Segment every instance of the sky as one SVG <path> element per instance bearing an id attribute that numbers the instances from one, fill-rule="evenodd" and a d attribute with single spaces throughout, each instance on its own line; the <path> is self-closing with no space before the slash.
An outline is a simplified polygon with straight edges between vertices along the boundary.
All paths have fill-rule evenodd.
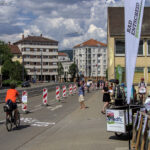
<path id="1" fill-rule="evenodd" d="M 59 41 L 59 50 L 72 49 L 74 46 L 92 38 L 101 42 L 106 43 L 107 41 L 107 7 L 119 7 L 124 5 L 124 0 L 0 0 L 0 40 L 13 43 L 22 38 L 23 33 L 25 37 L 29 35 L 38 36 L 41 34 L 45 37 L 55 40 Z M 145 0 L 145 6 L 150 6 L 150 0 Z"/>

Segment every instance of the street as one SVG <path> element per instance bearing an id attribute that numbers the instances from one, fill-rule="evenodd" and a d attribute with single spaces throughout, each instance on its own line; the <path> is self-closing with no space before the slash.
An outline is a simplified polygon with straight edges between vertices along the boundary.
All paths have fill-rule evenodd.
<path id="1" fill-rule="evenodd" d="M 82 110 L 79 109 L 79 104 L 77 95 L 67 97 L 59 102 L 55 100 L 55 91 L 48 92 L 48 106 L 42 106 L 42 95 L 32 97 L 27 101 L 29 101 L 28 105 L 28 109 L 30 113 L 26 114 L 19 108 L 21 115 L 21 126 L 19 130 L 14 129 L 13 131 L 7 132 L 5 125 L 5 114 L 3 111 L 3 104 L 0 105 L 0 110 L 1 114 L 0 119 L 0 144 L 1 150 L 9 150 L 7 149 L 16 150 L 51 150 L 85 150 L 83 149 L 90 150 L 100 150 L 98 149 L 104 150 L 108 149 L 123 150 L 128 148 L 128 142 L 126 138 L 120 139 L 116 138 L 113 133 L 108 133 L 106 130 L 106 119 L 105 115 L 99 114 L 102 107 L 102 94 L 99 90 L 86 93 L 85 99 L 87 100 L 85 102 L 89 108 Z"/>

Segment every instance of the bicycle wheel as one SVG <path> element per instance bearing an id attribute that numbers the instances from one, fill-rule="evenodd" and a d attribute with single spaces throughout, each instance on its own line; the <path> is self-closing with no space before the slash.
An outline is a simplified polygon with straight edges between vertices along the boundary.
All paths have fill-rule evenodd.
<path id="1" fill-rule="evenodd" d="M 18 111 L 17 116 L 15 119 L 15 123 L 14 121 L 16 128 L 19 128 L 20 124 L 20 113 Z"/>
<path id="2" fill-rule="evenodd" d="M 8 114 L 8 116 L 6 118 L 6 128 L 8 132 L 12 130 L 12 122 L 10 114 Z"/>

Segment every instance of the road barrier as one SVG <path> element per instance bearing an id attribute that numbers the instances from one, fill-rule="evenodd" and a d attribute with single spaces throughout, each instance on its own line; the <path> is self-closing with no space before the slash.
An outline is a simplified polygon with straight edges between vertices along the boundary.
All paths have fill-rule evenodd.
<path id="1" fill-rule="evenodd" d="M 73 93 L 72 83 L 71 85 L 70 83 L 69 88 L 69 95 L 72 95 Z"/>
<path id="2" fill-rule="evenodd" d="M 148 125 L 150 122 L 150 115 L 148 115 L 145 113 L 141 112 L 137 112 L 137 113 L 134 120 L 133 128 L 133 132 L 131 144 L 131 149 L 134 150 L 150 150 L 150 130 Z"/>
<path id="3" fill-rule="evenodd" d="M 66 86 L 64 84 L 63 89 L 63 98 L 67 97 L 67 95 Z"/>
<path id="4" fill-rule="evenodd" d="M 44 88 L 43 91 L 43 104 L 46 105 L 48 104 L 48 92 L 47 88 Z"/>
<path id="5" fill-rule="evenodd" d="M 77 88 L 76 84 L 74 84 L 73 89 L 73 94 L 76 94 L 77 92 Z"/>
<path id="6" fill-rule="evenodd" d="M 23 91 L 22 94 L 22 104 L 23 102 L 22 106 L 22 110 L 25 112 L 27 112 L 27 106 L 28 96 L 27 91 Z"/>
<path id="7" fill-rule="evenodd" d="M 60 87 L 58 86 L 56 86 L 56 100 L 59 100 L 60 102 Z"/>

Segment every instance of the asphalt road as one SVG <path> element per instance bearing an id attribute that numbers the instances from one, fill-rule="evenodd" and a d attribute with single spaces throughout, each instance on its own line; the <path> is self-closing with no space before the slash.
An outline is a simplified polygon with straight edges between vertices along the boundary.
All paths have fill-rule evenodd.
<path id="1" fill-rule="evenodd" d="M 12 132 L 7 132 L 5 125 L 5 114 L 3 111 L 3 104 L 0 104 L 0 134 L 0 149 L 3 150 L 9 150 L 7 149 L 16 150 L 22 148 L 23 148 L 23 146 L 29 142 L 32 142 L 32 140 L 48 130 L 50 128 L 55 125 L 76 109 L 79 105 L 78 100 L 77 101 L 78 97 L 77 95 L 71 96 L 59 102 L 55 100 L 55 91 L 50 91 L 48 94 L 48 106 L 42 106 L 42 96 L 41 92 L 40 94 L 41 95 L 32 97 L 32 96 L 28 98 L 28 109 L 30 113 L 26 114 L 22 111 L 20 107 L 19 108 L 21 115 L 21 125 L 19 129 L 18 130 L 14 128 Z M 95 92 L 87 94 L 88 97 L 91 96 Z M 53 86 L 54 88 L 55 90 L 55 86 Z"/>

